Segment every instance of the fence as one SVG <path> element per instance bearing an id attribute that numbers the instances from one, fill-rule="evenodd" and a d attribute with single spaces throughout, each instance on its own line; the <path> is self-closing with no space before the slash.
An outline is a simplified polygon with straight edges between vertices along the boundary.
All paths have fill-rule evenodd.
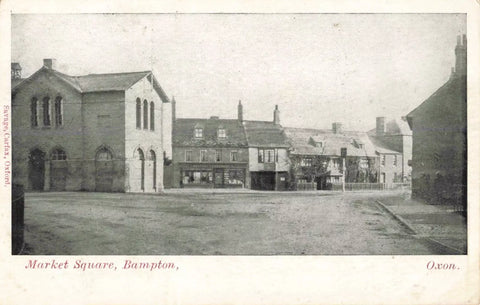
<path id="1" fill-rule="evenodd" d="M 24 239 L 24 193 L 23 186 L 15 184 L 12 187 L 12 198 L 11 202 L 12 208 L 11 212 L 12 224 L 11 222 L 12 230 L 12 254 L 14 255 L 20 253 L 23 247 Z"/>
<path id="2" fill-rule="evenodd" d="M 368 190 L 389 190 L 405 188 L 407 189 L 410 188 L 410 183 L 345 183 L 345 191 Z M 332 190 L 342 190 L 342 184 L 340 183 L 341 184 L 335 183 L 337 184 L 332 184 Z"/>
<path id="3" fill-rule="evenodd" d="M 301 183 L 297 183 L 296 187 L 298 191 L 315 190 L 317 189 L 317 183 L 315 182 L 305 182 Z"/>

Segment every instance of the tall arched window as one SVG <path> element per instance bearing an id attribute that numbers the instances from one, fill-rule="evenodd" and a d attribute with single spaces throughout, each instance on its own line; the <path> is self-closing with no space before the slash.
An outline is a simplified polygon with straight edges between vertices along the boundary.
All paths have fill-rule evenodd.
<path id="1" fill-rule="evenodd" d="M 153 188 L 156 189 L 156 181 L 157 183 L 156 170 L 157 164 L 156 159 L 156 155 L 154 151 L 152 150 L 150 150 L 150 158 L 153 162 Z"/>
<path id="2" fill-rule="evenodd" d="M 143 190 L 145 189 L 144 184 L 145 186 L 145 159 L 143 151 L 139 148 L 138 147 L 137 154 L 138 152 L 138 157 L 141 163 L 141 173 L 140 171 L 141 179 L 141 190 Z"/>
<path id="3" fill-rule="evenodd" d="M 154 101 L 150 102 L 150 130 L 154 131 L 155 129 L 155 117 L 154 102 L 152 102 Z"/>
<path id="4" fill-rule="evenodd" d="M 45 97 L 43 100 L 43 125 L 46 126 L 50 126 L 51 122 L 50 117 L 50 99 L 49 97 Z"/>
<path id="5" fill-rule="evenodd" d="M 33 97 L 31 101 L 31 126 L 33 127 L 37 127 L 38 125 L 38 102 L 37 98 Z"/>
<path id="6" fill-rule="evenodd" d="M 95 159 L 98 161 L 108 161 L 113 159 L 113 156 L 109 149 L 108 149 L 105 147 L 104 147 L 97 151 Z"/>
<path id="7" fill-rule="evenodd" d="M 63 105 L 62 98 L 60 97 L 56 97 L 55 102 L 55 124 L 56 126 L 60 126 L 63 125 Z"/>
<path id="8" fill-rule="evenodd" d="M 147 100 L 144 100 L 143 105 L 143 112 L 144 110 L 143 117 L 143 127 L 144 129 L 148 129 L 148 104 Z"/>
<path id="9" fill-rule="evenodd" d="M 136 101 L 136 127 L 139 129 L 141 129 L 141 102 L 140 98 L 137 98 Z"/>

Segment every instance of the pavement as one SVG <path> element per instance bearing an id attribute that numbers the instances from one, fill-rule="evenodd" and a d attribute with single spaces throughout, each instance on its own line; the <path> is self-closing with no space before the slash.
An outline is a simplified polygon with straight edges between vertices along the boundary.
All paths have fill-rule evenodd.
<path id="1" fill-rule="evenodd" d="M 452 207 L 443 205 L 434 205 L 426 203 L 420 200 L 412 199 L 409 193 L 405 193 L 403 197 L 388 197 L 377 200 L 377 203 L 389 213 L 418 239 L 423 239 L 438 246 L 443 249 L 445 254 L 467 254 L 467 219 L 463 216 Z"/>

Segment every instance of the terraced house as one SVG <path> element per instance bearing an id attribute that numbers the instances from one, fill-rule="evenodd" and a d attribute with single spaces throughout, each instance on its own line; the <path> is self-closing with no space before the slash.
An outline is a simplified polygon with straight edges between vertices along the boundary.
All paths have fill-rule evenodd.
<path id="1" fill-rule="evenodd" d="M 110 192 L 157 192 L 163 189 L 163 162 L 158 162 L 165 150 L 163 142 L 164 122 L 162 118 L 164 104 L 170 102 L 151 71 L 104 74 L 92 74 L 80 76 L 70 76 L 56 70 L 54 59 L 44 59 L 43 66 L 31 76 L 22 80 L 16 71 L 12 71 L 12 105 L 13 177 L 14 183 L 23 184 L 26 190 L 49 191 L 76 191 L 80 190 Z M 12 70 L 18 70 L 19 66 L 12 64 Z"/>
<path id="2" fill-rule="evenodd" d="M 173 121 L 172 150 L 173 172 L 173 187 L 220 188 L 250 188 L 248 161 L 248 145 L 242 122 L 243 115 L 241 111 L 240 104 L 238 119 L 223 119 L 213 116 L 208 119 L 190 118 L 176 118 L 176 114 L 172 113 Z M 171 108 L 175 109 L 174 103 Z"/>
<path id="3" fill-rule="evenodd" d="M 296 128 L 285 128 L 285 132 L 290 144 L 291 179 L 298 189 L 304 188 L 315 189 L 335 189 L 342 184 L 344 175 L 346 183 L 380 183 L 384 184 L 393 183 L 394 171 L 401 171 L 401 166 L 393 167 L 389 166 L 391 161 L 397 160 L 395 164 L 401 164 L 401 154 L 396 151 L 390 150 L 374 145 L 366 132 L 350 131 L 343 131 L 341 122 L 332 123 L 332 130 Z M 345 165 L 343 160 L 345 155 Z"/>

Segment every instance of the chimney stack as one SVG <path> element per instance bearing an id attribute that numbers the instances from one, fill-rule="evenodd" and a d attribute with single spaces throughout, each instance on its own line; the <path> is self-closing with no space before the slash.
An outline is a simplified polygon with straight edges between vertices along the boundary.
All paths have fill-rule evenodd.
<path id="1" fill-rule="evenodd" d="M 385 133 L 385 117 L 377 117 L 376 120 L 376 135 L 379 136 L 383 136 Z"/>
<path id="2" fill-rule="evenodd" d="M 238 120 L 239 122 L 243 122 L 243 105 L 241 104 L 241 100 L 239 100 L 238 107 L 238 111 L 237 116 L 238 114 Z"/>
<path id="3" fill-rule="evenodd" d="M 22 69 L 19 63 L 15 62 L 13 63 L 11 63 L 11 79 L 21 79 L 21 71 Z"/>
<path id="4" fill-rule="evenodd" d="M 56 59 L 50 58 L 46 58 L 48 59 L 43 59 L 43 64 L 46 68 L 55 70 L 56 68 Z"/>
<path id="5" fill-rule="evenodd" d="M 333 124 L 332 122 L 332 130 L 334 134 L 338 134 L 342 132 L 342 123 L 338 122 L 334 122 Z"/>
<path id="6" fill-rule="evenodd" d="M 461 76 L 465 76 L 467 72 L 467 39 L 466 35 L 461 36 L 459 34 L 457 37 L 457 44 L 455 50 L 456 59 L 455 68 L 455 75 Z"/>
<path id="7" fill-rule="evenodd" d="M 275 125 L 279 125 L 280 123 L 280 112 L 278 108 L 278 105 L 275 105 L 274 114 L 273 122 Z"/>

